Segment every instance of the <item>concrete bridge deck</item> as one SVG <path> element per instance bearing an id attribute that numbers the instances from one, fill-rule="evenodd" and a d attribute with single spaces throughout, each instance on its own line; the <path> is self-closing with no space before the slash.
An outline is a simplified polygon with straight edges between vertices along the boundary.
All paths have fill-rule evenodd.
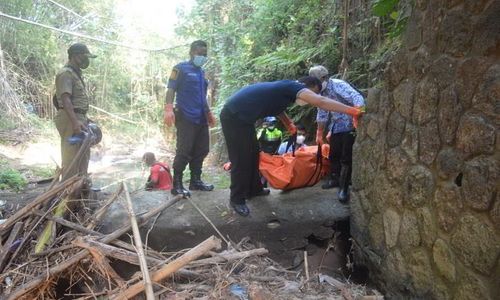
<path id="1" fill-rule="evenodd" d="M 272 257 L 284 263 L 291 257 L 293 250 L 305 248 L 308 244 L 308 238 L 313 237 L 319 240 L 325 240 L 334 236 L 332 227 L 337 221 L 347 220 L 349 216 L 349 206 L 339 203 L 336 197 L 336 189 L 330 190 L 322 190 L 319 184 L 313 187 L 285 192 L 277 190 L 272 190 L 269 196 L 255 198 L 247 202 L 251 212 L 250 216 L 242 217 L 234 213 L 228 202 L 229 190 L 217 190 L 210 192 L 193 192 L 191 199 L 208 217 L 223 234 L 235 242 L 239 242 L 243 237 L 249 237 L 256 245 L 268 248 Z M 212 234 L 216 234 L 213 228 L 200 214 L 188 200 L 183 200 L 164 211 L 155 221 L 154 226 L 148 236 L 147 244 L 157 250 L 175 251 L 186 248 L 191 248 Z M 159 205 L 171 196 L 169 192 L 153 191 L 155 192 L 140 191 L 131 195 L 136 214 L 141 214 Z M 121 199 L 110 208 L 100 231 L 109 232 L 130 222 Z M 150 224 L 142 228 L 143 240 L 150 227 Z"/>

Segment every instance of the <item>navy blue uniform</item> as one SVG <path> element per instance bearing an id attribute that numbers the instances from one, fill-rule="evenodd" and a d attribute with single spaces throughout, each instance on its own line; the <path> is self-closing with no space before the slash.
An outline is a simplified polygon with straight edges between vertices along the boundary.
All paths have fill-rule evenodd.
<path id="1" fill-rule="evenodd" d="M 203 161 L 209 151 L 209 137 L 207 120 L 206 115 L 209 110 L 206 98 L 208 81 L 205 79 L 205 75 L 203 69 L 194 65 L 190 61 L 183 62 L 175 66 L 169 79 L 167 87 L 176 92 L 175 105 L 175 125 L 177 130 L 176 153 L 173 164 L 174 174 L 182 174 L 188 163 L 191 171 L 191 178 L 201 176 L 201 172 Z"/>
<path id="2" fill-rule="evenodd" d="M 231 191 L 230 200 L 235 204 L 245 204 L 245 200 L 254 196 L 260 192 L 263 188 L 258 170 L 259 150 L 254 124 L 257 120 L 266 116 L 274 115 L 278 115 L 284 111 L 288 106 L 295 102 L 298 95 L 305 87 L 304 85 L 295 81 L 287 80 L 259 83 L 248 86 L 240 90 L 230 97 L 221 112 L 220 117 L 223 132 L 226 142 L 229 158 L 231 162 Z"/>

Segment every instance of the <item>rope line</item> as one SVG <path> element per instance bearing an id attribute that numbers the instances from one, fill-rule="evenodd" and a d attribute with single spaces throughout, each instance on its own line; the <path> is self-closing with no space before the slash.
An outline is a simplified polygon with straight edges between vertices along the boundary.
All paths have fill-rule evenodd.
<path id="1" fill-rule="evenodd" d="M 137 47 L 118 42 L 105 40 L 105 39 L 98 38 L 84 34 L 79 33 L 57 28 L 47 25 L 28 20 L 6 14 L 0 11 L 0 17 L 2 17 L 16 21 L 25 23 L 36 26 L 70 35 L 75 36 L 82 38 L 116 46 L 130 49 L 148 52 L 160 52 L 167 51 L 182 47 L 188 46 L 190 44 L 184 44 L 166 48 L 153 48 Z"/>

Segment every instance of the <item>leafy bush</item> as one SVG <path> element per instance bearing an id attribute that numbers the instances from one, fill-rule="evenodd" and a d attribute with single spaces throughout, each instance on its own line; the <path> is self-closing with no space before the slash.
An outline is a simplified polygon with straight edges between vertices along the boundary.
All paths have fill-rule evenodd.
<path id="1" fill-rule="evenodd" d="M 19 191 L 23 189 L 26 186 L 27 182 L 25 178 L 17 170 L 10 168 L 5 168 L 7 169 L 0 170 L 0 188 L 1 190 L 8 189 Z"/>

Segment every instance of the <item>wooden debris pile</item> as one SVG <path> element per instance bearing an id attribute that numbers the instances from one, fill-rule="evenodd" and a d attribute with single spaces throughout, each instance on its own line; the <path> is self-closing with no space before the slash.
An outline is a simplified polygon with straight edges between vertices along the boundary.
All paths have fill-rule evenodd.
<path id="1" fill-rule="evenodd" d="M 85 179 L 76 176 L 59 183 L 54 182 L 47 190 L 33 201 L 13 214 L 0 225 L 1 242 L 0 253 L 0 299 L 135 299 L 251 299 L 337 299 L 355 299 L 369 294 L 378 295 L 363 286 L 349 285 L 324 275 L 303 276 L 304 272 L 288 271 L 264 256 L 268 251 L 263 248 L 257 248 L 245 241 L 235 244 L 231 243 L 224 252 L 214 252 L 221 248 L 221 240 L 213 236 L 190 249 L 173 253 L 160 253 L 142 244 L 139 229 L 181 199 L 180 195 L 167 200 L 159 206 L 139 216 L 133 212 L 130 197 L 125 183 L 106 201 L 94 201 L 87 199 L 75 199 L 74 195 L 79 195 Z M 96 229 L 112 203 L 119 199 L 127 205 L 131 223 L 109 234 L 100 233 Z M 117 239 L 130 232 L 134 235 L 130 243 Z"/>

